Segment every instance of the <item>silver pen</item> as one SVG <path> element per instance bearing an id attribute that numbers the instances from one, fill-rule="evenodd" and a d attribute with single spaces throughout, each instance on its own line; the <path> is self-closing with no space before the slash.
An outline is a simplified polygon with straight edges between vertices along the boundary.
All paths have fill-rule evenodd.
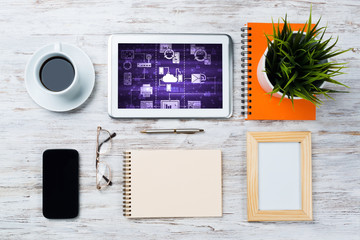
<path id="1" fill-rule="evenodd" d="M 188 128 L 186 129 L 146 129 L 141 131 L 141 133 L 177 133 L 177 134 L 181 133 L 188 134 L 192 134 L 200 132 L 204 132 L 204 129 Z"/>

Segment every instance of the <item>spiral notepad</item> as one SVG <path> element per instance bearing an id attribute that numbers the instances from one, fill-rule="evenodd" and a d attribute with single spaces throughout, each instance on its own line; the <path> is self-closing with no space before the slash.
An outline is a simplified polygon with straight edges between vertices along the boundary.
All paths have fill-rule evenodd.
<path id="1" fill-rule="evenodd" d="M 294 100 L 294 107 L 293 107 L 290 99 L 285 99 L 279 104 L 280 98 L 272 97 L 263 90 L 258 81 L 257 72 L 258 64 L 267 47 L 266 33 L 272 35 L 273 31 L 272 23 L 248 23 L 247 26 L 242 28 L 241 52 L 242 70 L 242 84 L 241 88 L 242 92 L 242 114 L 246 120 L 316 120 L 316 109 L 315 105 L 308 101 L 304 100 Z M 291 24 L 292 29 L 296 31 L 304 26 L 303 24 Z"/>
<path id="2" fill-rule="evenodd" d="M 132 218 L 180 217 L 211 217 L 222 216 L 222 175 L 221 150 L 133 150 L 124 152 L 124 186 L 123 193 L 124 197 L 123 202 L 124 217 Z"/>

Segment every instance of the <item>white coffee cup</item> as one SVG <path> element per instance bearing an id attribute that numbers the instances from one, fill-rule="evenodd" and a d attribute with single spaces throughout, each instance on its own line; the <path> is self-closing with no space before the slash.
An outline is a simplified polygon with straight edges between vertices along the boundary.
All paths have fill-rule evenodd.
<path id="1" fill-rule="evenodd" d="M 47 94 L 65 97 L 66 98 L 71 98 L 76 96 L 79 91 L 80 87 L 79 80 L 79 75 L 77 67 L 74 61 L 70 56 L 63 52 L 61 48 L 62 48 L 61 43 L 55 43 L 54 46 L 54 50 L 41 56 L 35 63 L 34 70 L 34 77 L 35 81 L 38 85 L 40 90 Z M 52 91 L 45 87 L 41 81 L 40 74 L 41 69 L 45 62 L 50 59 L 57 57 L 63 58 L 70 62 L 74 70 L 74 77 L 71 84 L 66 88 L 60 91 Z"/>

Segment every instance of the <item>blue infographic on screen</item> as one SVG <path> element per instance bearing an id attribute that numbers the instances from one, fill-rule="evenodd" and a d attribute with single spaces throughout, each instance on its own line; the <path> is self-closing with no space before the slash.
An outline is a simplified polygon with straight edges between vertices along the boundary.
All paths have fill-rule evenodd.
<path id="1" fill-rule="evenodd" d="M 198 108 L 215 109 L 222 108 L 222 75 L 223 71 L 222 66 L 222 44 L 119 44 L 118 51 L 118 109 L 200 109 Z"/>

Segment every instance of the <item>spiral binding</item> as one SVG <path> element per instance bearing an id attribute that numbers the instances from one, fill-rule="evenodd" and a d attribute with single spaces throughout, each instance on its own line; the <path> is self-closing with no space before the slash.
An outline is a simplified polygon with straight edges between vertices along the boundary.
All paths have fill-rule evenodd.
<path id="1" fill-rule="evenodd" d="M 124 156 L 123 171 L 124 178 L 123 195 L 123 215 L 126 217 L 130 217 L 131 215 L 131 152 L 123 152 Z"/>
<path id="2" fill-rule="evenodd" d="M 241 56 L 241 68 L 242 66 L 241 73 L 242 73 L 241 80 L 241 101 L 242 105 L 241 109 L 241 113 L 245 118 L 249 115 L 251 115 L 251 106 L 250 104 L 252 100 L 250 99 L 251 95 L 251 90 L 252 90 L 250 85 L 252 84 L 251 80 L 252 76 L 251 74 L 252 70 L 247 67 L 252 66 L 251 60 L 252 60 L 251 56 L 252 52 L 251 51 L 252 45 L 250 44 L 252 41 L 250 37 L 251 37 L 251 30 L 253 30 L 249 27 L 242 27 L 241 30 L 241 38 L 242 36 L 241 45 L 242 43 L 241 48 L 242 49 Z"/>

